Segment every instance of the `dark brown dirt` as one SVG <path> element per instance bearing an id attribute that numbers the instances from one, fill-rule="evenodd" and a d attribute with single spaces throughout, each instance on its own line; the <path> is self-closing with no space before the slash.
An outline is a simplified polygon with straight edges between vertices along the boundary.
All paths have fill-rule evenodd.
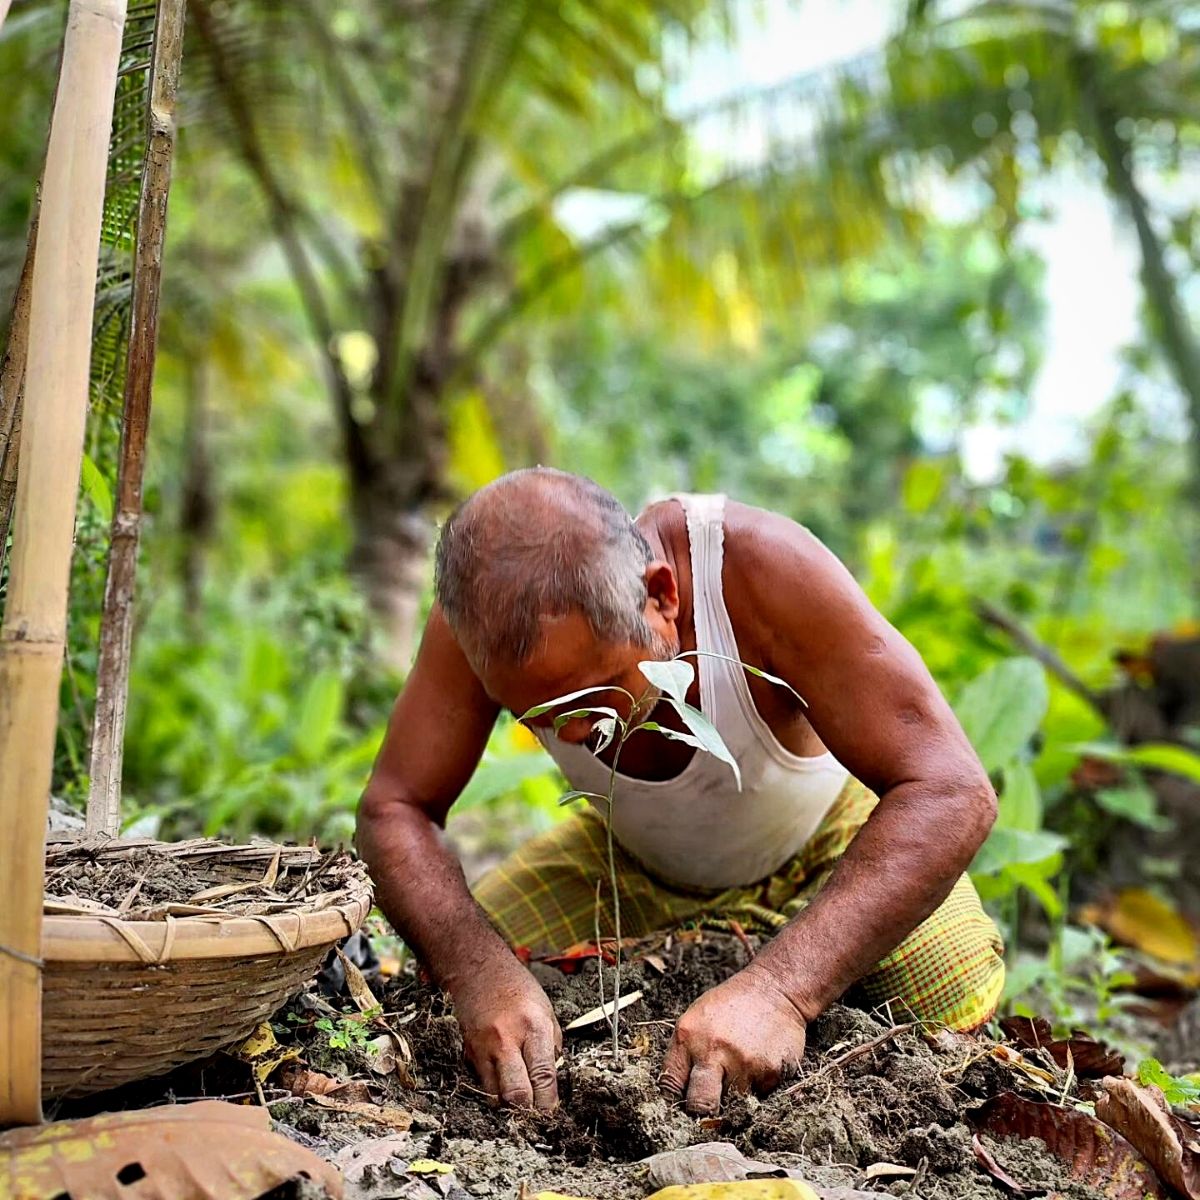
<path id="1" fill-rule="evenodd" d="M 463 1065 L 461 1039 L 445 998 L 411 978 L 392 984 L 382 1001 L 411 1043 L 418 1083 L 415 1092 L 396 1088 L 387 1101 L 415 1111 L 414 1128 L 406 1135 L 413 1157 L 432 1157 L 452 1164 L 459 1181 L 472 1196 L 516 1197 L 520 1185 L 602 1200 L 642 1197 L 652 1190 L 640 1161 L 657 1152 L 704 1142 L 729 1141 L 748 1155 L 797 1171 L 818 1189 L 858 1188 L 936 1200 L 995 1200 L 1005 1192 L 976 1162 L 965 1112 L 996 1092 L 1022 1086 L 1018 1075 L 990 1056 L 990 1042 L 958 1037 L 932 1043 L 910 1031 L 897 1034 L 877 1049 L 841 1066 L 833 1060 L 892 1029 L 886 1016 L 838 1005 L 812 1024 L 808 1054 L 795 1088 L 761 1100 L 741 1095 L 728 1100 L 717 1119 L 697 1121 L 660 1094 L 655 1081 L 675 1018 L 699 995 L 746 964 L 747 950 L 735 939 L 708 934 L 655 951 L 663 971 L 642 961 L 624 964 L 622 993 L 642 989 L 643 998 L 622 1012 L 623 1060 L 614 1067 L 603 1023 L 567 1037 L 559 1080 L 562 1106 L 551 1116 L 492 1109 Z M 1038 1142 L 1000 1143 L 983 1141 L 1003 1167 L 1035 1193 L 1054 1191 L 1084 1200 L 1096 1194 L 1068 1180 L 1065 1170 Z M 273 1107 L 276 1117 L 332 1152 L 353 1141 L 383 1133 L 356 1126 L 354 1120 L 296 1103 Z M 599 1002 L 595 962 L 587 962 L 575 976 L 535 964 L 532 969 L 547 992 L 563 1025 Z M 881 1162 L 917 1171 L 868 1179 L 866 1169 Z"/>

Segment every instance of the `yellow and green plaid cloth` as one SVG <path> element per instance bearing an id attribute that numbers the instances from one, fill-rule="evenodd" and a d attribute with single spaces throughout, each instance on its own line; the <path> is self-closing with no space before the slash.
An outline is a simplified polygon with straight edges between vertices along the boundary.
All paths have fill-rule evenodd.
<path id="1" fill-rule="evenodd" d="M 614 936 L 605 820 L 588 809 L 525 844 L 477 883 L 474 896 L 509 944 L 548 954 L 593 939 L 598 914 L 602 937 Z M 942 905 L 861 981 L 857 988 L 869 1005 L 889 1005 L 898 1018 L 901 1014 L 963 1030 L 977 1027 L 994 1015 L 1004 984 L 1003 946 L 996 927 L 984 911 L 970 879 L 963 875 Z M 718 925 L 734 921 L 747 930 L 769 932 L 780 928 L 810 902 L 878 801 L 866 787 L 851 777 L 821 825 L 803 849 L 771 876 L 756 884 L 708 894 L 672 887 L 652 877 L 639 862 L 617 845 L 616 862 L 623 936 L 641 937 L 660 930 L 690 925 Z"/>

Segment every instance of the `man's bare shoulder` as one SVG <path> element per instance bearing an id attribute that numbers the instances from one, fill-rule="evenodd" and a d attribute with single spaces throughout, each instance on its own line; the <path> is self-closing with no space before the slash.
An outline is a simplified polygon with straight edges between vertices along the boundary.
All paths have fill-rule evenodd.
<path id="1" fill-rule="evenodd" d="M 758 591 L 772 591 L 782 584 L 798 582 L 800 578 L 845 569 L 835 555 L 806 527 L 778 513 L 730 499 L 726 504 L 724 545 L 727 576 L 745 587 Z"/>

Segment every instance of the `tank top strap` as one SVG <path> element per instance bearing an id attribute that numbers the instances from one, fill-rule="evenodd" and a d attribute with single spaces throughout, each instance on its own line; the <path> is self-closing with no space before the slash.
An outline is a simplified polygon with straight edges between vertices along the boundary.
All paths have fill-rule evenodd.
<path id="1" fill-rule="evenodd" d="M 722 494 L 682 494 L 673 496 L 683 507 L 686 515 L 691 557 L 693 616 L 698 654 L 696 663 L 700 679 L 701 708 L 726 740 L 748 728 L 739 698 L 746 687 L 743 670 L 735 663 L 739 658 L 737 643 L 725 601 L 722 575 L 726 495 Z"/>

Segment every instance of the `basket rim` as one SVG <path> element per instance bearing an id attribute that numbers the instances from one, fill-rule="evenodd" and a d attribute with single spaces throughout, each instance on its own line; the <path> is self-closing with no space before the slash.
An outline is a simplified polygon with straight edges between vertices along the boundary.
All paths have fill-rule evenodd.
<path id="1" fill-rule="evenodd" d="M 46 914 L 42 921 L 42 955 L 44 963 L 136 963 L 155 966 L 178 960 L 230 958 L 290 954 L 324 944 L 332 944 L 355 933 L 365 921 L 373 904 L 373 891 L 367 878 L 349 882 L 350 899 L 311 911 L 297 910 L 262 916 L 199 914 L 171 916 L 155 921 L 132 921 L 102 914 Z"/>

